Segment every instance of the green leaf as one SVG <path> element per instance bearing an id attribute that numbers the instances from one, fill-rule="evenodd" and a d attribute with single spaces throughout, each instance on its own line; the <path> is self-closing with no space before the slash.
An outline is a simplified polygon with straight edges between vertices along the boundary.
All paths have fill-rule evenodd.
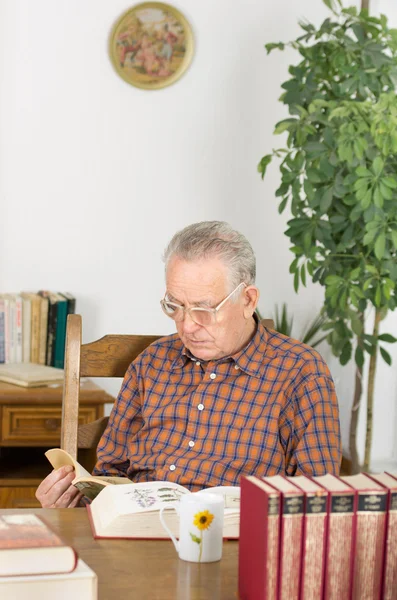
<path id="1" fill-rule="evenodd" d="M 364 363 L 364 353 L 361 347 L 359 346 L 358 345 L 355 351 L 355 360 L 356 364 L 360 369 L 363 367 Z"/>
<path id="2" fill-rule="evenodd" d="M 341 352 L 340 358 L 340 362 L 342 365 L 346 365 L 349 361 L 351 359 L 352 351 L 352 346 L 350 341 L 348 341 L 343 347 L 342 354 Z"/>
<path id="3" fill-rule="evenodd" d="M 287 130 L 290 130 L 291 127 L 296 125 L 298 122 L 298 120 L 293 118 L 289 118 L 281 121 L 277 123 L 274 130 L 274 134 L 280 134 Z"/>
<path id="4" fill-rule="evenodd" d="M 378 284 L 376 289 L 375 296 L 375 305 L 376 307 L 380 307 L 381 303 L 381 289 L 379 284 Z"/>
<path id="5" fill-rule="evenodd" d="M 390 177 L 385 177 L 381 179 L 381 182 L 385 185 L 393 189 L 397 188 L 397 179 L 394 177 L 392 177 L 388 176 Z"/>
<path id="6" fill-rule="evenodd" d="M 327 212 L 330 207 L 332 203 L 333 195 L 333 189 L 331 185 L 330 187 L 326 188 L 326 190 L 323 195 L 320 201 L 320 210 L 323 214 Z"/>
<path id="7" fill-rule="evenodd" d="M 277 43 L 269 43 L 265 44 L 265 47 L 268 55 L 274 49 L 284 50 L 285 44 L 281 42 Z"/>
<path id="8" fill-rule="evenodd" d="M 392 241 L 395 249 L 397 250 L 397 232 L 396 230 L 392 230 L 390 236 L 391 234 Z"/>
<path id="9" fill-rule="evenodd" d="M 351 324 L 353 332 L 358 336 L 360 336 L 363 332 L 363 325 L 361 320 L 357 315 L 355 312 L 351 317 Z"/>
<path id="10" fill-rule="evenodd" d="M 279 214 L 281 214 L 284 210 L 286 206 L 288 200 L 288 196 L 284 196 L 286 197 L 281 201 L 279 206 L 278 209 Z"/>
<path id="11" fill-rule="evenodd" d="M 294 280 L 294 288 L 295 292 L 297 292 L 299 287 L 299 270 L 297 270 L 295 271 Z"/>
<path id="12" fill-rule="evenodd" d="M 261 160 L 258 165 L 257 169 L 259 173 L 261 173 L 262 180 L 264 178 L 266 171 L 267 167 L 270 163 L 272 159 L 272 155 L 265 155 Z"/>
<path id="13" fill-rule="evenodd" d="M 201 542 L 201 539 L 195 535 L 190 532 L 189 533 L 191 537 L 192 541 L 198 544 L 202 543 Z"/>
<path id="14" fill-rule="evenodd" d="M 382 334 L 378 336 L 378 338 L 381 342 L 382 341 L 389 343 L 393 343 L 397 342 L 397 338 L 396 338 L 390 334 Z"/>
<path id="15" fill-rule="evenodd" d="M 384 166 L 384 163 L 381 157 L 379 156 L 377 156 L 374 161 L 372 166 L 374 174 L 378 176 L 379 176 L 383 170 Z"/>
<path id="16" fill-rule="evenodd" d="M 380 233 L 375 243 L 374 249 L 375 255 L 378 260 L 380 260 L 384 257 L 385 251 L 386 238 L 384 233 Z"/>
<path id="17" fill-rule="evenodd" d="M 301 279 L 302 283 L 306 288 L 306 271 L 304 263 L 301 268 Z"/>
<path id="18" fill-rule="evenodd" d="M 384 348 L 380 347 L 380 352 L 382 357 L 386 363 L 390 366 L 392 363 L 392 359 L 390 355 Z"/>

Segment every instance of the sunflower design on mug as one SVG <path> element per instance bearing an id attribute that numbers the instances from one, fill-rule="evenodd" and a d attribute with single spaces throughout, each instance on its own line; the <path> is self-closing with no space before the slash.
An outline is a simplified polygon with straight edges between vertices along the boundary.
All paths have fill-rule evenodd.
<path id="1" fill-rule="evenodd" d="M 214 515 L 207 510 L 199 512 L 194 515 L 193 525 L 199 529 L 200 533 L 200 537 L 197 536 L 189 531 L 192 541 L 199 545 L 199 557 L 198 561 L 201 562 L 203 543 L 203 531 L 208 529 L 214 519 Z"/>

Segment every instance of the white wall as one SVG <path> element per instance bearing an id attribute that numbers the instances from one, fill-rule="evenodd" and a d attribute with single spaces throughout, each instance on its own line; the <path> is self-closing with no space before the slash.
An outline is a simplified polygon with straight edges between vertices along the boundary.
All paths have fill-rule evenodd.
<path id="1" fill-rule="evenodd" d="M 290 51 L 265 56 L 265 42 L 291 39 L 299 35 L 298 20 L 305 17 L 318 24 L 329 13 L 320 0 L 216 0 L 181 0 L 176 4 L 193 26 L 196 50 L 192 66 L 178 83 L 159 91 L 143 91 L 126 84 L 113 70 L 106 50 L 112 23 L 133 3 L 125 0 L 0 0 L 0 291 L 47 288 L 72 291 L 78 299 L 77 309 L 83 316 L 85 342 L 109 332 L 170 333 L 173 325 L 160 312 L 159 301 L 164 289 L 161 252 L 175 230 L 197 220 L 225 219 L 248 236 L 258 256 L 258 283 L 262 292 L 260 307 L 263 314 L 270 317 L 275 303 L 286 301 L 297 322 L 303 325 L 322 304 L 322 288 L 312 285 L 295 295 L 288 269 L 291 257 L 284 231 L 288 215 L 279 216 L 274 192 L 279 180 L 277 165 L 272 165 L 264 183 L 255 169 L 261 156 L 283 142 L 271 135 L 276 122 L 287 115 L 279 100 L 280 84 L 288 78 L 287 68 L 297 57 Z M 379 365 L 376 393 L 374 460 L 397 460 L 396 370 Z M 325 344 L 323 351 L 337 380 L 345 447 L 352 394 L 352 368 L 340 369 Z M 372 0 L 374 13 L 382 10 L 397 26 L 397 9 L 393 0 Z M 396 330 L 396 315 L 390 316 L 384 330 Z M 118 391 L 108 382 L 104 383 L 113 392 Z"/>

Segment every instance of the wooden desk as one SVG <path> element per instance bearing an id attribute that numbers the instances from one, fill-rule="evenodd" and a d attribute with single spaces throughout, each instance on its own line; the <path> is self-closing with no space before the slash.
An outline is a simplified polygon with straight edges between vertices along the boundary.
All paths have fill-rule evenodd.
<path id="1" fill-rule="evenodd" d="M 238 568 L 238 542 L 232 541 L 224 542 L 222 559 L 218 563 L 199 564 L 180 561 L 171 541 L 145 540 L 93 540 L 85 508 L 76 509 L 38 509 L 22 512 L 34 512 L 42 517 L 68 542 L 74 546 L 80 557 L 97 573 L 99 586 L 99 600 L 232 600 L 237 598 Z M 16 510 L 1 510 L 0 514 L 10 514 Z"/>
<path id="2" fill-rule="evenodd" d="M 50 471 L 51 467 L 44 455 L 46 449 L 60 446 L 62 402 L 62 385 L 54 387 L 25 388 L 0 382 L 0 508 L 25 508 L 39 505 L 34 496 L 37 487 L 41 481 Z M 103 416 L 105 403 L 113 403 L 115 399 L 91 381 L 85 380 L 81 384 L 79 419 L 80 424 L 91 422 Z M 84 455 L 78 457 L 89 470 L 93 465 L 85 464 Z"/>

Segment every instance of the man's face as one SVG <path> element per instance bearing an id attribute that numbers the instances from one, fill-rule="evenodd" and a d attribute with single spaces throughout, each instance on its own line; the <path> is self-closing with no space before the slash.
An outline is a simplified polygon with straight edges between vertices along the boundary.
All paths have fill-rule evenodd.
<path id="1" fill-rule="evenodd" d="M 176 322 L 177 331 L 182 341 L 194 356 L 202 360 L 214 360 L 231 355 L 243 348 L 252 334 L 253 328 L 252 314 L 256 305 L 258 292 L 254 286 L 242 287 L 236 292 L 237 298 L 228 300 L 217 312 L 216 323 L 206 327 L 195 323 L 186 311 L 183 320 Z M 177 257 L 173 257 L 168 265 L 166 277 L 167 293 L 167 298 L 172 301 L 187 308 L 193 307 L 214 308 L 231 292 L 227 268 L 221 260 L 213 258 L 191 262 L 185 261 Z"/>

